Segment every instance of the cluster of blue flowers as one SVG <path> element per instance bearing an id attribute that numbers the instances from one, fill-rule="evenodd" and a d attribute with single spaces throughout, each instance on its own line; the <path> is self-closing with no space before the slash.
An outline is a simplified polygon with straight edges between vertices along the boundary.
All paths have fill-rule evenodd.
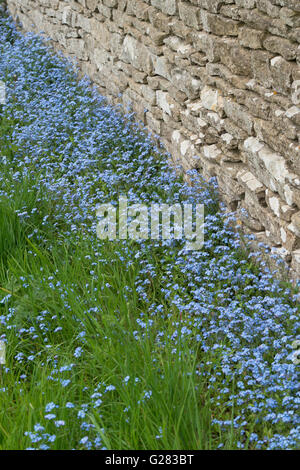
<path id="1" fill-rule="evenodd" d="M 242 253 L 242 241 L 238 233 L 232 231 L 230 220 L 217 210 L 216 186 L 213 181 L 208 186 L 192 172 L 195 182 L 193 188 L 184 184 L 168 166 L 166 155 L 161 155 L 150 136 L 144 135 L 134 123 L 132 115 L 125 115 L 108 105 L 86 78 L 79 81 L 72 67 L 65 59 L 53 53 L 41 39 L 31 34 L 22 35 L 10 19 L 4 18 L 0 20 L 0 77 L 7 85 L 7 102 L 3 109 L 4 117 L 15 123 L 12 135 L 1 134 L 2 162 L 10 170 L 16 183 L 26 176 L 34 180 L 39 176 L 38 182 L 52 195 L 55 217 L 44 217 L 41 225 L 64 232 L 64 237 L 84 235 L 93 241 L 98 261 L 105 263 L 97 249 L 95 209 L 99 203 L 116 202 L 120 194 L 127 196 L 129 204 L 139 202 L 149 205 L 155 202 L 173 203 L 183 201 L 204 203 L 206 212 L 205 242 L 202 250 L 187 254 L 181 241 L 137 242 L 134 250 L 125 240 L 116 256 L 128 258 L 128 266 L 138 258 L 141 268 L 136 283 L 136 292 L 148 309 L 147 313 L 139 316 L 134 334 L 135 339 L 146 336 L 156 315 L 171 320 L 173 327 L 171 335 L 162 330 L 156 337 L 157 347 L 162 347 L 167 339 L 174 342 L 174 352 L 183 338 L 196 345 L 206 358 L 218 357 L 219 368 L 212 367 L 213 359 L 197 363 L 197 372 L 209 389 L 219 389 L 213 404 L 235 410 L 234 420 L 223 421 L 216 418 L 213 422 L 222 428 L 233 426 L 240 431 L 240 448 L 245 446 L 245 429 L 252 425 L 254 430 L 249 437 L 252 448 L 283 449 L 295 448 L 299 443 L 300 431 L 299 402 L 299 370 L 293 360 L 292 343 L 299 338 L 299 310 L 296 303 L 297 297 L 291 288 L 282 286 L 267 269 L 257 269 Z M 66 403 L 66 408 L 82 421 L 83 436 L 78 444 L 86 448 L 103 448 L 100 435 L 90 433 L 93 425 L 84 421 L 88 409 L 100 410 L 104 394 L 114 392 L 115 385 L 103 384 L 92 391 L 89 404 Z M 34 340 L 37 334 L 43 335 L 46 344 L 48 327 L 59 336 L 56 317 L 43 310 L 39 316 L 39 333 L 33 326 L 25 331 L 16 327 L 13 308 L 0 316 L 1 336 L 5 340 L 5 331 L 13 329 L 20 339 L 25 334 Z M 45 431 L 45 423 L 35 423 L 34 428 L 27 433 L 35 447 L 50 448 L 56 436 Z M 49 380 L 57 381 L 65 388 L 69 387 L 72 364 L 67 364 L 63 370 L 58 370 L 52 356 L 53 371 Z M 65 317 L 71 308 L 64 287 L 42 272 L 43 279 L 63 300 Z M 57 405 L 49 403 L 45 409 L 44 420 L 53 421 L 55 428 L 64 428 L 66 421 L 59 419 Z M 271 425 L 281 423 L 281 433 L 263 436 L 255 433 L 255 424 L 264 422 Z M 150 277 L 164 296 L 168 310 L 160 303 L 155 303 L 149 289 Z M 85 332 L 83 327 L 74 349 L 74 362 L 79 361 L 84 352 Z M 14 186 L 7 190 L 4 177 L 0 175 L 0 196 L 14 197 Z M 16 361 L 34 361 L 38 353 L 26 350 L 15 357 Z M 23 221 L 33 216 L 27 206 L 18 215 Z M 137 378 L 126 376 L 120 386 L 130 386 Z M 159 253 L 159 269 L 148 253 Z M 145 390 L 141 400 L 151 400 L 152 390 Z M 97 315 L 96 303 L 87 313 Z M 6 161 L 4 153 L 10 151 L 13 156 Z M 90 277 L 96 276 L 91 262 Z M 174 311 L 180 312 L 180 317 L 171 317 Z M 2 304 L 9 301 L 9 296 L 3 297 Z M 131 292 L 129 287 L 124 296 L 130 297 Z M 91 289 L 91 283 L 87 278 L 87 289 Z"/>

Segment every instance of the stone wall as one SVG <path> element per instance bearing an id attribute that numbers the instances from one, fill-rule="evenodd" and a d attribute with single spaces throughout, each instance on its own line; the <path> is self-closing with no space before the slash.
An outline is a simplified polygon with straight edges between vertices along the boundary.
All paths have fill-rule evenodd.
<path id="1" fill-rule="evenodd" d="M 180 159 L 185 170 L 197 167 L 206 177 L 217 176 L 221 192 L 229 208 L 237 211 L 246 231 L 254 232 L 259 240 L 267 243 L 291 265 L 294 275 L 300 278 L 300 0 L 192 0 L 188 1 L 168 0 L 8 0 L 8 5 L 14 17 L 21 21 L 25 30 L 44 31 L 68 56 L 76 56 L 82 68 L 98 85 L 103 94 L 127 106 L 131 103 L 140 120 L 163 139 L 164 144 L 175 160 Z"/>

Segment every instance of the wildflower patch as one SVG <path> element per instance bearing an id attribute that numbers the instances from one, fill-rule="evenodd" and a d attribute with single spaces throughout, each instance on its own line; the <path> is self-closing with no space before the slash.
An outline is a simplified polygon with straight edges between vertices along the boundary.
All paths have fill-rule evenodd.
<path id="1" fill-rule="evenodd" d="M 56 54 L 37 35 L 21 35 L 10 18 L 0 18 L 0 79 L 6 84 L 6 101 L 0 109 L 0 338 L 7 345 L 6 364 L 1 366 L 0 389 L 0 449 L 240 449 L 296 449 L 299 444 L 299 373 L 294 346 L 299 339 L 299 321 L 298 288 L 274 279 L 266 265 L 263 271 L 255 262 L 262 253 L 247 253 L 244 241 L 232 228 L 234 218 L 220 210 L 216 181 L 205 183 L 196 170 L 189 173 L 194 185 L 189 187 L 168 164 L 166 156 L 135 123 L 132 114 L 124 115 L 109 105 L 86 78 L 80 80 L 70 63 Z M 97 236 L 96 208 L 101 204 L 117 205 L 120 195 L 126 195 L 128 206 L 158 204 L 203 205 L 205 210 L 205 235 L 202 249 L 187 252 L 184 239 L 100 240 Z"/>

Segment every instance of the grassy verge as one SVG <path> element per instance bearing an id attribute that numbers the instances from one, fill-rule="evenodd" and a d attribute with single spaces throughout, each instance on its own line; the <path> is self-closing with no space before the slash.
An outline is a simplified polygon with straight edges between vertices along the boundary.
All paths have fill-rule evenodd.
<path id="1" fill-rule="evenodd" d="M 22 194 L 22 207 L 34 207 L 39 200 L 38 220 L 29 218 L 22 222 L 16 212 L 21 205 L 18 199 L 1 201 L 1 215 L 6 222 L 0 225 L 2 263 L 0 281 L 5 298 L 1 319 L 6 327 L 8 351 L 6 374 L 0 378 L 6 393 L 0 393 L 1 411 L 1 448 L 8 449 L 31 447 L 30 439 L 39 446 L 48 446 L 50 440 L 51 448 L 64 449 L 98 445 L 111 449 L 208 449 L 216 447 L 225 440 L 230 448 L 236 438 L 231 432 L 223 434 L 211 425 L 210 392 L 197 374 L 197 345 L 184 338 L 171 339 L 178 322 L 178 314 L 148 317 L 146 305 L 137 296 L 135 284 L 139 270 L 139 262 L 132 263 L 129 270 L 126 262 L 115 258 L 116 252 L 123 249 L 109 242 L 101 246 L 101 251 L 96 257 L 93 244 L 85 239 L 68 240 L 62 239 L 52 243 L 51 250 L 38 240 L 47 238 L 51 240 L 54 234 L 49 227 L 46 233 L 41 223 L 44 215 L 48 215 L 50 198 L 36 190 L 27 190 L 33 186 L 24 178 L 15 194 Z M 163 311 L 170 310 L 164 299 L 155 292 L 153 300 L 162 304 Z M 33 226 L 38 231 L 29 239 Z M 26 431 L 32 429 L 33 434 L 25 435 Z M 105 258 L 105 263 L 99 261 L 99 256 Z"/>

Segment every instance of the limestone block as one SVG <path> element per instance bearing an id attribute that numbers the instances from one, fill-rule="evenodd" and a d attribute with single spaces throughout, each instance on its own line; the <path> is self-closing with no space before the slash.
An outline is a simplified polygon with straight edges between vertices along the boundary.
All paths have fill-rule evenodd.
<path id="1" fill-rule="evenodd" d="M 239 6 L 244 8 L 251 9 L 255 7 L 256 5 L 256 0 L 235 0 L 235 3 Z"/>
<path id="2" fill-rule="evenodd" d="M 105 68 L 110 60 L 110 54 L 106 51 L 102 49 L 96 48 L 95 50 L 94 48 L 93 59 L 93 60 L 98 70 L 101 71 Z"/>
<path id="3" fill-rule="evenodd" d="M 243 141 L 247 139 L 248 135 L 247 133 L 238 126 L 230 119 L 224 119 L 224 130 L 230 134 L 238 141 Z"/>
<path id="4" fill-rule="evenodd" d="M 293 82 L 291 88 L 291 100 L 294 105 L 299 105 L 300 107 L 300 80 L 297 80 Z"/>
<path id="5" fill-rule="evenodd" d="M 297 12 L 300 12 L 300 5 L 298 0 L 276 0 L 276 4 L 277 4 L 283 7 L 287 7 Z M 274 3 L 275 3 L 274 0 L 272 0 L 273 2 Z"/>
<path id="6" fill-rule="evenodd" d="M 91 33 L 92 25 L 91 18 L 86 17 L 82 14 L 77 14 L 75 18 L 75 26 L 80 28 L 84 31 L 88 33 Z"/>
<path id="7" fill-rule="evenodd" d="M 198 7 L 193 6 L 189 3 L 183 2 L 180 1 L 178 5 L 179 11 L 179 16 L 183 23 L 193 28 L 198 29 L 200 28 L 201 22 L 200 15 L 200 11 Z"/>
<path id="8" fill-rule="evenodd" d="M 222 114 L 224 109 L 224 104 L 223 97 L 220 92 L 220 91 L 211 87 L 206 86 L 202 89 L 201 94 L 201 102 L 204 108 L 208 110 L 217 112 L 218 114 Z"/>
<path id="9" fill-rule="evenodd" d="M 75 26 L 76 18 L 77 17 L 76 13 L 72 8 L 71 6 L 67 6 L 63 9 L 62 14 L 62 24 L 65 24 L 69 26 L 73 27 Z"/>
<path id="10" fill-rule="evenodd" d="M 285 116 L 289 119 L 294 122 L 297 126 L 299 129 L 300 123 L 300 106 L 292 106 L 292 107 L 288 109 L 285 113 Z M 299 92 L 300 94 L 300 91 Z"/>
<path id="11" fill-rule="evenodd" d="M 271 53 L 262 50 L 258 51 L 253 51 L 251 56 L 252 74 L 256 81 L 262 85 L 266 88 L 271 88 L 273 84 L 273 80 L 272 75 L 270 68 L 270 60 L 274 57 Z"/>
<path id="12" fill-rule="evenodd" d="M 125 39 L 124 39 L 122 51 L 121 55 L 121 59 L 128 63 L 132 65 L 137 69 L 141 71 L 145 71 L 147 73 L 151 73 L 153 69 L 152 57 L 146 47 L 130 35 L 126 35 Z"/>
<path id="13" fill-rule="evenodd" d="M 152 58 L 154 69 L 154 73 L 169 80 L 171 79 L 171 65 L 168 61 L 164 56 L 153 56 Z"/>
<path id="14" fill-rule="evenodd" d="M 88 9 L 92 11 L 95 11 L 97 6 L 98 0 L 86 0 L 86 4 L 87 8 Z"/>
<path id="15" fill-rule="evenodd" d="M 300 211 L 292 215 L 291 219 L 291 223 L 288 227 L 291 231 L 297 235 L 297 237 L 300 237 Z"/>
<path id="16" fill-rule="evenodd" d="M 243 223 L 243 224 L 247 227 L 252 231 L 259 232 L 264 231 L 264 227 L 259 220 L 255 218 L 250 215 L 244 202 L 242 202 L 237 212 L 238 217 Z"/>
<path id="17" fill-rule="evenodd" d="M 168 15 L 175 15 L 175 14 L 177 11 L 177 3 L 179 3 L 175 0 L 151 0 L 151 5 L 159 9 L 164 13 Z"/>
<path id="18" fill-rule="evenodd" d="M 253 49 L 261 49 L 264 35 L 264 32 L 263 32 L 244 26 L 239 29 L 239 41 L 242 46 Z"/>
<path id="19" fill-rule="evenodd" d="M 107 50 L 110 50 L 110 41 L 111 35 L 109 31 L 104 24 L 99 21 L 98 19 L 94 18 L 92 18 L 91 23 L 91 33 L 94 38 L 99 45 L 100 46 Z"/>
<path id="20" fill-rule="evenodd" d="M 293 272 L 293 275 L 295 280 L 299 280 L 300 276 L 300 249 L 298 249 L 294 251 L 293 250 L 292 255 L 291 268 Z"/>
<path id="21" fill-rule="evenodd" d="M 226 98 L 224 101 L 224 110 L 227 116 L 231 119 L 248 134 L 251 135 L 253 128 L 253 121 L 246 107 Z"/>
<path id="22" fill-rule="evenodd" d="M 279 92 L 285 94 L 289 94 L 291 90 L 292 78 L 292 70 L 290 64 L 286 61 L 280 56 L 277 56 L 270 60 L 270 69 L 272 77 L 273 85 L 274 89 Z"/>
<path id="23" fill-rule="evenodd" d="M 291 206 L 285 203 L 279 196 L 279 195 L 273 192 L 269 189 L 266 189 L 266 201 L 269 207 L 276 216 L 288 222 L 290 222 L 292 215 L 298 210 L 294 207 L 296 206 Z"/>
<path id="24" fill-rule="evenodd" d="M 148 20 L 148 16 L 149 6 L 144 2 L 141 0 L 131 0 L 131 1 L 127 3 L 126 13 L 130 15 L 135 16 L 139 19 L 144 20 L 144 21 Z"/>
<path id="25" fill-rule="evenodd" d="M 248 190 L 252 193 L 254 193 L 258 195 L 264 195 L 265 187 L 250 171 L 246 170 L 243 170 L 237 173 L 237 179 L 240 183 L 242 185 Z"/>
<path id="26" fill-rule="evenodd" d="M 204 10 L 201 10 L 201 20 L 203 25 L 203 29 L 208 32 L 211 33 L 222 36 L 238 36 L 239 30 L 238 26 L 239 24 L 238 22 L 230 19 L 225 18 L 215 14 L 212 14 Z"/>
<path id="27" fill-rule="evenodd" d="M 232 73 L 238 75 L 242 75 L 247 77 L 252 76 L 252 72 L 251 61 L 252 52 L 244 48 L 239 46 L 235 40 L 229 39 L 225 39 L 219 42 L 219 49 L 220 61 L 227 66 Z"/>
<path id="28" fill-rule="evenodd" d="M 171 76 L 172 84 L 187 95 L 189 99 L 195 99 L 199 97 L 202 84 L 200 80 L 194 78 L 185 70 L 179 68 L 175 68 L 171 70 Z"/>
<path id="29" fill-rule="evenodd" d="M 234 201 L 239 201 L 243 199 L 244 195 L 244 188 L 233 178 L 221 171 L 219 171 L 218 174 L 218 183 L 221 193 L 223 193 L 227 198 L 233 202 Z"/>
<path id="30" fill-rule="evenodd" d="M 248 109 L 251 115 L 259 117 L 267 121 L 270 117 L 271 109 L 269 102 L 263 99 L 258 95 L 254 93 L 248 93 L 245 99 L 245 105 Z"/>
<path id="31" fill-rule="evenodd" d="M 155 118 L 151 112 L 147 112 L 146 117 L 146 123 L 148 127 L 158 135 L 161 133 L 161 121 Z"/>
<path id="32" fill-rule="evenodd" d="M 85 42 L 83 39 L 71 38 L 66 40 L 68 52 L 71 53 L 75 54 L 78 59 L 84 60 L 88 60 L 89 55 L 87 50 L 85 46 Z"/>
<path id="33" fill-rule="evenodd" d="M 220 161 L 220 160 L 222 153 L 220 149 L 215 145 L 207 145 L 202 148 L 202 153 L 204 157 L 211 161 L 217 162 Z"/>
<path id="34" fill-rule="evenodd" d="M 197 6 L 198 4 L 200 8 L 203 8 L 213 13 L 217 13 L 219 12 L 221 7 L 224 3 L 224 0 L 197 0 Z"/>
<path id="35" fill-rule="evenodd" d="M 150 8 L 148 12 L 149 16 L 149 19 L 152 25 L 157 29 L 163 32 L 169 33 L 170 32 L 170 28 L 171 26 L 169 17 L 154 8 L 152 9 Z"/>
<path id="36" fill-rule="evenodd" d="M 271 17 L 275 18 L 280 16 L 280 8 L 277 6 L 273 4 L 275 3 L 269 0 L 256 0 L 256 5 L 258 9 L 258 10 L 262 11 Z"/>
<path id="37" fill-rule="evenodd" d="M 263 44 L 264 48 L 273 53 L 281 55 L 284 59 L 289 60 L 287 61 L 296 59 L 297 51 L 297 47 L 295 44 L 288 40 L 280 37 L 274 36 L 268 36 L 263 42 Z"/>

